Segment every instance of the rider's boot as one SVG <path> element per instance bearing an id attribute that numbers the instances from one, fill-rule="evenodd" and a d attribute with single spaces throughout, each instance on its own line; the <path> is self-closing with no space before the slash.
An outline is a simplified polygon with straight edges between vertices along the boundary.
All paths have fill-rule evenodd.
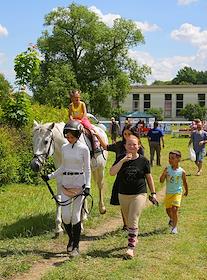
<path id="1" fill-rule="evenodd" d="M 76 223 L 78 224 L 73 225 L 73 244 L 72 248 L 73 248 L 71 253 L 70 254 L 71 257 L 75 257 L 79 255 L 79 245 L 81 230 L 81 222 Z"/>
<path id="2" fill-rule="evenodd" d="M 69 239 L 67 247 L 67 253 L 68 253 L 72 252 L 73 246 L 72 247 L 73 243 L 73 237 L 72 226 L 71 222 L 70 224 L 65 224 L 64 222 L 64 226 L 69 238 Z"/>

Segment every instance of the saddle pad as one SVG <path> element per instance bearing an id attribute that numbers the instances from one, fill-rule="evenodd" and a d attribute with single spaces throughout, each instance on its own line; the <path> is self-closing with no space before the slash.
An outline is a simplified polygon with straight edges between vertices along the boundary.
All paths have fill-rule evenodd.
<path id="1" fill-rule="evenodd" d="M 63 186 L 62 185 L 62 190 L 65 195 L 71 198 L 72 198 L 79 195 L 83 193 L 83 189 L 82 187 L 72 188 L 66 188 Z"/>

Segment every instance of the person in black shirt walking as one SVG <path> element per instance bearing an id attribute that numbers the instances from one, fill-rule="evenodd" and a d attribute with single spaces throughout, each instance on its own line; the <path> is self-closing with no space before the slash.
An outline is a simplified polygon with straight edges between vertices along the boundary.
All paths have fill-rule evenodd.
<path id="1" fill-rule="evenodd" d="M 110 170 L 110 175 L 114 176 L 117 175 L 117 178 L 116 178 L 119 189 L 119 200 L 123 216 L 126 222 L 127 227 L 128 231 L 128 248 L 124 257 L 127 258 L 134 258 L 134 250 L 137 242 L 138 230 L 138 223 L 142 210 L 144 209 L 147 197 L 147 191 L 146 180 L 152 196 L 156 201 L 156 195 L 154 183 L 153 178 L 150 172 L 150 165 L 148 160 L 144 157 L 138 153 L 141 144 L 138 138 L 134 135 L 130 135 L 126 140 L 125 148 L 126 150 L 126 155 L 122 155 L 117 159 L 113 165 Z"/>

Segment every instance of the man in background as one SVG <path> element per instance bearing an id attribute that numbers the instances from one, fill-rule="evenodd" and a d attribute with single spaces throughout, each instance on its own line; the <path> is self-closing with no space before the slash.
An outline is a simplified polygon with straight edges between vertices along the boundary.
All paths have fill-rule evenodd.
<path id="1" fill-rule="evenodd" d="M 111 123 L 109 128 L 109 132 L 111 136 L 112 142 L 113 144 L 116 143 L 116 139 L 119 134 L 120 128 L 114 117 L 111 118 Z"/>
<path id="2" fill-rule="evenodd" d="M 158 123 L 156 120 L 154 123 L 154 127 L 151 129 L 149 131 L 147 135 L 149 144 L 150 152 L 150 165 L 153 166 L 154 157 L 155 151 L 156 153 L 156 164 L 159 166 L 161 166 L 160 160 L 161 152 L 161 143 L 162 141 L 162 146 L 164 149 L 164 138 L 163 140 L 164 135 L 161 129 L 158 128 Z"/>

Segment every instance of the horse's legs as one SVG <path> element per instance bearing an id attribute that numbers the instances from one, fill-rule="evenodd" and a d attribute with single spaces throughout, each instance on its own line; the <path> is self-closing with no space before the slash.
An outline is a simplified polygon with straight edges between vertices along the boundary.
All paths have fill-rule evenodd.
<path id="1" fill-rule="evenodd" d="M 97 168 L 93 171 L 93 174 L 94 180 L 98 187 L 99 191 L 99 211 L 101 214 L 105 214 L 106 213 L 106 209 L 104 203 L 103 196 L 104 198 L 104 169 L 101 167 Z"/>
<path id="2" fill-rule="evenodd" d="M 84 232 L 84 221 L 88 219 L 88 206 L 86 198 L 83 202 L 82 208 L 81 211 L 81 231 Z"/>
<path id="3" fill-rule="evenodd" d="M 56 237 L 57 237 L 63 233 L 62 223 L 61 206 L 57 204 L 56 205 L 56 222 L 55 220 L 56 224 L 55 233 Z M 59 201 L 61 201 L 61 182 L 58 182 L 58 179 L 57 181 L 57 196 L 56 196 Z"/>

